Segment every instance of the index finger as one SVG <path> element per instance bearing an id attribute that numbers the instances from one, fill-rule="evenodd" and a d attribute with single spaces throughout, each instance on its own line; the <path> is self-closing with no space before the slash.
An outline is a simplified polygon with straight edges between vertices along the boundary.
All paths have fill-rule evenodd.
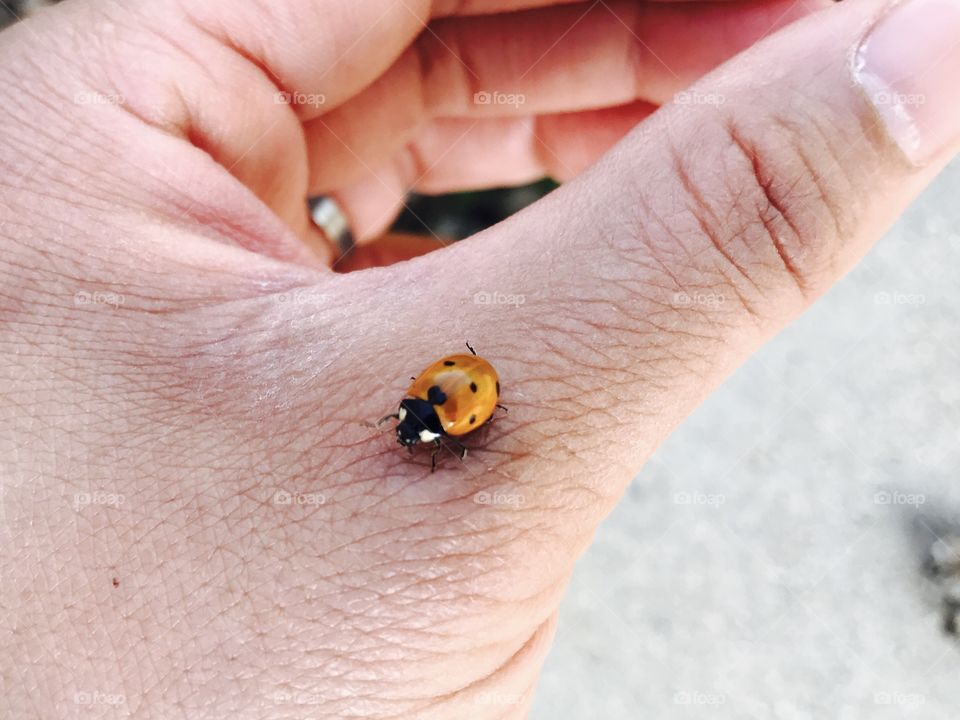
<path id="1" fill-rule="evenodd" d="M 584 2 L 584 0 L 436 0 L 432 13 L 432 17 L 444 17 L 454 15 L 475 15 L 493 13 L 499 13 L 553 6 L 575 4 L 582 4 L 586 6 L 601 4 L 603 0 L 595 0 Z M 657 3 L 708 4 L 729 2 L 732 0 L 646 0 L 646 2 Z"/>

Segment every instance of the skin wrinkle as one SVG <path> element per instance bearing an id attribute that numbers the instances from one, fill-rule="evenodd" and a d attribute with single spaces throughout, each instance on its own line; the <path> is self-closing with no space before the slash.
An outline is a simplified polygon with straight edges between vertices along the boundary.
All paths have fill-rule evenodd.
<path id="1" fill-rule="evenodd" d="M 635 223 L 636 231 L 628 233 L 628 237 L 641 242 L 647 253 L 639 258 L 641 264 L 645 257 L 654 261 L 663 274 L 673 282 L 674 293 L 685 291 L 686 285 L 675 273 L 669 271 L 670 262 L 660 256 L 674 248 L 682 249 L 684 256 L 683 266 L 693 269 L 697 255 L 691 252 L 683 238 L 672 231 L 671 225 L 655 211 L 645 195 L 646 189 L 641 186 L 633 192 L 632 197 L 637 198 L 639 205 L 639 216 Z M 675 317 L 680 314 L 676 304 L 642 295 L 635 290 L 636 295 L 653 302 Z M 692 304 L 685 311 L 697 313 L 708 327 L 714 320 L 707 310 Z M 651 239 L 658 235 L 647 228 L 650 223 L 655 223 L 656 227 L 670 237 L 671 243 L 655 242 Z M 653 314 L 648 310 L 643 317 L 658 330 L 670 332 L 665 326 L 656 325 L 653 320 Z M 623 258 L 631 264 L 637 261 L 636 253 L 631 253 Z M 657 288 L 663 287 L 645 278 L 643 284 Z"/>
<path id="2" fill-rule="evenodd" d="M 355 539 L 349 546 L 361 549 L 367 549 L 371 542 L 381 535 L 385 535 L 383 547 L 394 550 L 395 561 L 402 561 L 406 565 L 410 563 L 428 563 L 426 570 L 430 568 L 429 564 L 436 560 L 431 557 L 403 557 L 399 549 L 395 549 L 396 537 L 403 537 L 406 541 L 399 547 L 411 549 L 409 538 L 423 533 L 425 538 L 436 544 L 439 539 L 428 525 L 424 526 L 421 522 L 411 523 L 402 528 L 395 528 L 366 534 L 359 545 Z M 478 543 L 474 542 L 467 545 L 471 551 L 482 555 L 507 545 L 515 539 L 516 529 L 510 529 L 510 533 L 503 538 L 505 527 L 493 526 L 474 531 L 472 536 L 484 542 Z M 503 563 L 496 553 L 484 563 L 494 570 L 503 571 Z M 486 572 L 478 564 L 473 567 L 471 576 L 466 579 L 475 584 L 475 575 Z M 453 552 L 448 548 L 443 552 L 443 557 L 455 557 L 468 551 L 463 548 L 460 553 Z M 470 539 L 471 535 L 463 535 L 461 546 Z M 433 515 L 433 508 L 429 510 Z M 480 582 L 479 586 L 485 586 Z M 389 536 L 390 542 L 386 541 Z"/>
<path id="3" fill-rule="evenodd" d="M 811 239 L 816 239 L 820 227 L 812 230 L 798 225 L 794 214 L 797 201 L 793 197 L 795 188 L 801 184 L 805 187 L 814 182 L 812 178 L 799 176 L 785 191 L 774 187 L 776 175 L 763 166 L 763 154 L 745 138 L 731 121 L 726 128 L 732 140 L 752 169 L 757 188 L 762 191 L 765 210 L 758 213 L 762 223 L 788 274 L 793 278 L 804 297 L 809 297 L 811 290 L 810 279 L 811 271 L 815 269 L 815 262 L 805 256 L 810 249 L 808 244 Z M 839 222 L 831 215 L 835 206 L 828 204 L 820 208 L 821 212 L 814 212 L 815 223 L 825 216 L 835 227 Z M 779 237 L 785 229 L 789 231 L 790 239 L 786 242 Z M 798 143 L 792 143 L 791 150 L 795 157 Z M 808 197 L 804 196 L 800 201 L 801 206 Z M 788 242 L 792 249 L 787 249 Z M 771 218 L 768 212 L 774 213 Z"/>
<path id="4" fill-rule="evenodd" d="M 744 212 L 743 208 L 751 208 L 751 191 L 749 187 L 735 181 L 732 177 L 728 177 L 724 190 L 729 193 L 731 208 L 722 224 L 728 236 L 738 238 L 748 254 L 751 250 L 747 238 L 751 238 L 750 233 L 759 216 L 761 223 L 764 219 L 763 211 Z M 752 303 L 752 310 L 748 317 L 753 323 L 756 330 L 762 332 L 771 317 L 762 311 L 772 303 L 771 290 L 760 285 L 755 285 L 759 298 Z M 754 263 L 757 269 L 753 273 L 759 277 L 778 272 L 782 264 L 778 255 L 775 261 L 771 258 L 757 258 Z M 722 282 L 716 289 L 722 294 L 727 287 Z"/>
<path id="5" fill-rule="evenodd" d="M 10 275 L 9 285 L 25 293 L 35 293 L 41 296 L 45 295 L 49 297 L 52 294 L 49 289 L 42 291 L 35 290 L 33 286 L 40 286 L 40 282 L 25 282 L 29 281 L 44 280 L 52 277 L 66 279 L 74 277 L 75 273 L 61 272 L 54 267 L 56 261 L 70 261 L 74 260 L 68 255 L 58 255 L 53 248 L 35 249 L 33 253 L 44 261 L 44 267 L 42 271 L 25 272 L 21 277 L 17 272 L 20 267 L 20 263 L 10 263 L 14 273 Z M 55 308 L 56 304 L 51 298 L 51 302 L 46 304 L 46 307 Z M 9 244 L 20 244 L 15 242 Z"/>
<path id="6" fill-rule="evenodd" d="M 628 315 L 632 322 L 636 318 L 635 324 L 623 325 L 598 313 L 595 309 L 598 305 L 591 305 L 581 300 L 557 314 L 565 318 L 563 325 L 554 327 L 565 331 L 571 322 L 580 322 L 597 330 L 611 328 L 621 331 L 624 337 L 636 336 L 643 337 L 645 341 L 632 344 L 624 342 L 620 346 L 631 348 L 649 346 L 650 340 L 660 332 L 672 336 L 680 336 L 688 334 L 653 322 L 646 310 L 638 309 Z M 570 354 L 564 348 L 548 345 L 550 353 L 568 363 Z M 623 304 L 618 305 L 611 301 L 603 300 L 603 304 L 609 304 L 615 317 L 619 318 L 625 314 Z M 636 364 L 643 364 L 649 362 L 646 358 L 637 357 L 634 353 L 629 361 Z M 587 372 L 596 367 L 588 363 L 579 363 Z M 548 323 L 549 319 L 542 319 L 540 323 Z M 584 312 L 583 305 L 590 305 Z M 642 328 L 647 325 L 649 329 L 637 329 Z M 562 408 L 564 403 L 557 403 Z M 690 333 L 692 337 L 700 338 Z"/>
<path id="7" fill-rule="evenodd" d="M 2 116 L 11 119 L 15 126 L 27 122 L 35 111 L 34 104 L 44 107 L 51 112 L 50 119 L 63 123 L 59 119 L 62 108 L 49 98 L 57 98 L 65 102 L 61 92 L 61 85 L 51 82 L 42 66 L 38 65 L 30 53 L 17 53 L 17 63 L 12 67 L 23 66 L 33 72 L 17 75 L 17 69 L 11 79 L 16 85 L 18 93 L 6 94 L 4 98 Z M 56 146 L 66 135 L 58 135 L 46 127 L 37 127 L 31 124 L 31 130 L 37 133 L 40 138 L 45 138 Z M 16 143 L 23 145 L 35 139 L 31 136 L 12 133 L 5 137 L 5 142 Z M 71 58 L 59 56 L 60 67 L 71 67 Z M 45 159 L 43 153 L 37 153 L 41 160 Z M 20 111 L 19 115 L 14 113 L 14 107 Z"/>
<path id="8" fill-rule="evenodd" d="M 190 61 L 190 65 L 212 85 L 217 85 L 217 77 L 203 58 L 180 40 L 187 29 L 191 28 L 207 40 L 213 40 L 212 44 L 203 49 L 208 52 L 215 52 L 219 55 L 226 49 L 227 56 L 232 53 L 260 72 L 276 92 L 288 90 L 278 84 L 278 80 L 262 65 L 224 38 L 218 38 L 210 29 L 206 28 L 185 13 L 189 20 L 184 24 L 188 27 L 178 27 L 172 32 L 160 24 L 152 30 L 153 34 L 164 42 L 176 53 Z M 190 137 L 197 123 L 191 121 L 190 105 L 183 93 L 183 89 L 175 84 L 168 87 L 168 91 L 179 100 L 180 113 L 173 115 L 179 119 L 167 123 L 163 117 L 149 118 L 138 116 L 142 122 L 168 133 L 192 142 L 196 137 Z M 181 9 L 188 10 L 186 6 L 180 4 Z M 183 131 L 188 126 L 191 130 Z M 163 55 L 169 56 L 169 51 Z"/>
<path id="9" fill-rule="evenodd" d="M 225 50 L 257 73 L 272 93 L 291 94 L 294 89 L 283 84 L 282 79 L 272 72 L 267 65 L 258 58 L 256 54 L 247 50 L 228 35 L 224 26 L 216 29 L 207 26 L 189 13 L 189 4 L 179 3 L 188 25 L 213 43 L 208 48 L 216 51 Z M 218 79 L 203 59 L 191 51 L 189 47 L 180 42 L 177 35 L 183 32 L 183 28 L 178 26 L 171 33 L 161 26 L 153 31 L 172 48 L 190 60 L 192 65 L 209 80 L 211 85 L 218 85 Z M 190 116 L 189 103 L 184 101 L 183 105 L 185 112 L 182 120 L 177 123 L 178 134 L 185 139 L 190 138 L 196 139 L 193 133 L 199 124 Z M 183 88 L 174 87 L 178 97 L 184 98 Z M 155 122 L 147 121 L 149 125 Z M 291 104 L 291 111 L 295 112 Z"/>
<path id="10" fill-rule="evenodd" d="M 242 38 L 229 36 L 226 25 L 215 18 L 204 17 L 202 21 L 195 12 L 196 8 L 189 4 L 179 3 L 183 14 L 193 25 L 206 29 L 212 37 L 230 46 L 242 57 L 259 69 L 260 74 L 268 78 L 278 78 L 283 74 L 281 67 L 287 59 L 274 53 L 276 47 L 261 46 L 262 41 L 257 33 L 251 33 Z M 338 33 L 330 31 L 325 33 L 324 42 L 317 42 L 318 47 L 327 49 L 328 56 L 322 59 L 332 67 L 345 58 L 354 45 L 337 46 Z M 282 8 L 272 4 L 262 4 L 259 9 L 260 22 L 272 24 L 275 31 L 282 28 L 276 27 L 281 24 L 274 15 L 279 12 L 294 13 L 294 8 Z M 415 23 L 425 23 L 429 18 L 423 18 L 423 12 L 418 14 L 416 10 L 421 9 L 421 3 L 408 3 L 402 6 L 406 14 L 413 16 Z M 310 18 L 288 18 L 288 27 L 281 29 L 289 31 L 290 27 L 302 27 Z M 291 91 L 311 92 L 312 87 L 289 82 L 284 84 Z M 326 106 L 325 111 L 336 108 L 339 103 Z M 309 8 L 310 12 L 321 13 L 321 8 Z M 374 22 L 372 27 L 376 26 L 381 20 L 372 18 Z M 312 119 L 308 113 L 303 119 Z M 250 47 L 250 42 L 260 47 Z M 326 73 L 319 78 L 326 78 Z"/>
<path id="11" fill-rule="evenodd" d="M 125 185 L 119 190 L 110 188 L 106 180 L 96 174 L 91 179 L 87 164 L 71 165 L 65 162 L 65 165 L 77 171 L 77 177 L 83 177 L 86 192 L 79 196 L 75 191 L 75 182 L 64 179 L 63 175 L 45 175 L 42 187 L 42 195 L 50 200 L 58 200 L 69 206 L 102 212 L 105 208 L 135 208 L 142 198 L 128 193 L 124 188 L 130 187 Z M 91 167 L 96 167 L 102 164 L 104 155 L 110 155 L 104 151 L 109 146 L 116 147 L 115 139 L 100 135 L 95 137 L 103 142 L 102 147 L 95 147 L 88 158 Z M 170 192 L 181 192 L 175 186 L 155 176 L 149 177 Z M 50 192 L 55 188 L 62 188 L 63 193 L 59 195 Z M 100 203 L 85 202 L 85 198 L 99 200 Z M 70 147 L 75 151 L 80 148 Z M 98 195 L 95 189 L 101 191 Z M 57 220 L 62 221 L 61 215 Z M 138 180 L 142 181 L 142 175 Z"/>
<path id="12" fill-rule="evenodd" d="M 50 200 L 59 200 L 71 207 L 80 208 L 101 212 L 106 208 L 136 208 L 140 199 L 126 193 L 131 185 L 123 185 L 118 190 L 113 182 L 109 185 L 98 175 L 90 176 L 89 168 L 100 166 L 104 155 L 109 155 L 108 149 L 115 147 L 116 139 L 101 133 L 92 136 L 102 143 L 91 147 L 99 152 L 87 152 L 77 141 L 78 135 L 72 130 L 57 136 L 49 135 L 47 145 L 27 146 L 17 133 L 10 140 L 17 142 L 31 153 L 42 157 L 51 144 L 59 146 L 64 137 L 69 138 L 71 152 L 60 152 L 57 157 L 57 170 L 68 168 L 74 171 L 74 177 L 83 178 L 85 192 L 79 196 L 75 191 L 77 182 L 64 179 L 64 173 L 52 174 L 39 172 L 46 167 L 44 162 L 36 163 L 33 167 L 30 178 L 20 178 L 16 185 L 8 184 L 11 189 L 16 189 L 21 196 L 26 193 L 35 192 Z M 88 163 L 77 163 L 70 153 L 82 153 L 80 158 Z M 56 187 L 64 191 L 59 195 L 50 192 Z M 95 194 L 94 188 L 102 189 L 101 194 Z M 29 181 L 29 186 L 38 189 L 29 191 L 26 185 Z M 167 184 L 168 190 L 175 190 L 174 186 Z M 37 177 L 42 177 L 43 183 L 37 182 Z M 63 217 L 57 217 L 58 225 Z M 88 202 L 97 199 L 100 203 Z M 126 201 L 118 204 L 118 199 Z"/>
<path id="13" fill-rule="evenodd" d="M 226 176 L 216 200 L 224 203 L 223 208 L 212 208 L 201 204 L 190 198 L 170 198 L 172 221 L 171 230 L 180 230 L 212 239 L 229 246 L 239 247 L 244 251 L 270 248 L 276 240 L 272 235 L 281 236 L 283 243 L 292 242 L 293 233 L 291 229 L 275 218 L 270 218 L 269 225 L 261 222 L 267 218 L 266 208 L 260 199 L 251 194 L 233 197 L 238 189 L 235 178 Z M 278 265 L 287 263 L 285 258 L 275 258 Z M 302 276 L 304 268 L 289 268 L 298 270 Z M 232 214 L 240 215 L 234 220 Z M 247 211 L 252 205 L 253 211 Z"/>
<path id="14" fill-rule="evenodd" d="M 843 218 L 846 211 L 837 204 L 833 198 L 841 192 L 840 188 L 830 187 L 827 183 L 828 173 L 819 170 L 810 159 L 802 144 L 797 143 L 795 147 L 797 156 L 807 174 L 804 176 L 810 179 L 819 197 L 819 206 L 828 209 L 828 218 L 833 221 L 833 228 L 836 237 L 845 237 L 847 233 L 844 228 Z M 778 115 L 773 117 L 773 122 L 784 131 L 785 136 L 794 136 L 799 130 Z M 806 124 L 816 131 L 819 142 L 833 154 L 833 149 L 820 129 L 815 118 L 811 117 Z M 833 166 L 843 172 L 840 164 L 835 161 Z M 843 195 L 849 195 L 849 182 Z M 834 168 L 831 167 L 829 175 L 832 176 Z"/>
<path id="15" fill-rule="evenodd" d="M 234 237 L 238 236 L 242 236 L 248 233 L 248 229 L 244 227 L 241 223 L 236 223 L 231 226 Z M 100 131 L 100 136 L 103 137 L 104 143 L 108 140 L 115 144 L 116 140 L 116 135 L 108 137 L 104 132 Z M 180 189 L 172 185 L 161 180 L 161 183 L 166 185 L 167 189 L 174 193 L 179 193 Z M 199 207 L 195 200 L 191 199 L 186 207 L 195 206 Z M 121 186 L 121 197 L 125 187 L 136 187 L 135 183 Z M 140 204 L 133 202 L 131 197 L 128 203 L 131 207 Z M 129 112 L 129 108 L 124 105 L 119 107 Z M 139 181 L 143 178 L 138 176 L 137 180 Z M 72 137 L 72 133 L 66 136 Z M 50 140 L 52 143 L 53 139 L 51 136 Z"/>
<path id="16" fill-rule="evenodd" d="M 399 616 L 397 619 L 376 629 L 375 648 L 392 647 L 400 651 L 395 658 L 407 662 L 416 659 L 421 660 L 432 657 L 442 662 L 440 647 L 453 652 L 464 652 L 469 651 L 481 657 L 490 653 L 480 651 L 494 650 L 496 655 L 501 656 L 502 640 L 490 640 L 486 642 L 452 641 L 459 640 L 460 632 L 451 627 L 452 632 L 438 632 L 438 624 L 433 624 L 430 630 L 416 630 L 408 627 L 409 617 Z M 397 686 L 400 695 L 390 691 L 388 699 L 399 699 L 410 686 L 409 680 L 400 677 L 393 679 L 383 676 L 376 676 L 376 682 L 386 681 Z M 527 600 L 516 601 L 518 613 L 522 611 L 524 603 L 528 602 L 535 607 L 542 605 L 542 599 L 538 593 Z M 557 583 L 550 594 L 558 598 L 565 583 Z M 375 662 L 372 658 L 359 658 L 360 663 Z M 522 646 L 524 639 L 520 638 L 515 641 L 514 647 Z M 364 630 L 364 637 L 370 638 L 374 630 Z M 407 625 L 397 625 L 398 619 L 403 619 Z M 421 640 L 423 645 L 420 649 L 414 640 Z M 395 602 L 397 598 L 384 598 Z M 376 657 L 382 657 L 382 653 L 378 651 Z M 502 653 L 507 656 L 513 652 Z M 370 649 L 363 647 L 362 652 Z M 441 642 L 437 643 L 439 637 Z"/>
<path id="17" fill-rule="evenodd" d="M 535 628 L 521 646 L 507 658 L 494 670 L 467 685 L 449 693 L 434 698 L 431 702 L 417 709 L 423 710 L 446 703 L 460 695 L 467 693 L 471 688 L 476 688 L 488 683 L 494 677 L 507 674 L 511 665 L 518 664 L 523 660 L 524 655 L 529 653 L 531 648 L 542 636 L 546 632 L 550 630 L 555 622 L 555 615 L 553 615 Z M 405 716 L 396 715 L 397 719 Z"/>
<path id="18" fill-rule="evenodd" d="M 404 650 L 404 654 L 410 654 L 407 652 L 408 648 L 410 635 L 408 630 L 405 637 L 403 646 Z M 395 682 L 401 687 L 409 687 L 410 683 L 409 680 L 403 680 L 398 678 Z M 497 643 L 489 643 L 487 647 L 499 648 L 501 644 Z M 387 636 L 381 634 L 381 644 L 387 641 Z M 389 699 L 394 699 L 398 697 L 390 693 L 385 696 Z M 425 636 L 433 640 L 435 646 L 436 635 Z M 388 626 L 380 631 L 381 633 L 385 630 L 389 630 L 392 628 Z M 476 650 L 476 645 L 472 647 Z"/>
<path id="19" fill-rule="evenodd" d="M 100 280 L 84 276 L 85 269 L 74 263 L 74 257 L 67 253 L 57 255 L 51 250 L 46 250 L 42 253 L 47 262 L 43 273 L 46 278 L 56 277 L 68 282 L 70 295 L 80 282 L 82 288 L 96 287 L 99 282 L 112 291 L 120 290 L 125 297 L 134 300 L 156 301 L 162 299 L 162 295 L 151 296 L 144 293 L 141 285 L 126 284 L 117 276 Z M 205 297 L 198 297 L 196 302 L 191 304 L 183 300 L 176 301 L 177 313 L 201 307 L 210 307 L 210 302 L 219 300 L 225 304 L 230 303 L 238 304 L 242 300 L 250 298 L 211 294 L 211 289 L 208 285 L 205 289 Z M 167 310 L 162 308 L 152 310 L 136 307 L 136 302 L 126 302 L 118 308 L 116 312 L 129 312 L 135 309 L 139 312 L 149 312 L 165 314 Z M 55 257 L 70 261 L 71 267 L 62 271 L 52 269 L 50 261 Z M 78 311 L 74 317 L 90 317 L 97 320 L 99 309 L 93 308 L 86 311 Z M 278 278 L 276 285 L 287 288 L 296 286 L 289 281 L 281 283 Z M 88 253 L 89 258 L 97 258 L 94 245 Z M 194 264 L 183 264 L 182 269 L 196 269 Z M 47 307 L 55 308 L 57 306 L 52 304 Z"/>
<path id="20" fill-rule="evenodd" d="M 727 247 L 733 241 L 723 224 L 719 222 L 712 209 L 711 204 L 700 191 L 688 172 L 682 155 L 676 148 L 672 148 L 672 152 L 675 174 L 684 190 L 693 202 L 688 209 L 705 237 L 731 268 L 751 286 L 755 291 L 760 292 L 758 285 L 748 274 L 744 266 Z M 748 300 L 732 278 L 728 278 L 728 288 L 733 291 L 750 316 L 754 318 L 758 317 L 754 303 Z"/>

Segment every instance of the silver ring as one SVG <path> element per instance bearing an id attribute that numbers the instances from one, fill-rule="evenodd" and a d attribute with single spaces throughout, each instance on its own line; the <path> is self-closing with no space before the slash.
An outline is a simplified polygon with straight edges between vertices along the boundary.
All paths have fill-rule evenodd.
<path id="1" fill-rule="evenodd" d="M 310 215 L 314 224 L 321 230 L 328 240 L 343 253 L 349 251 L 354 245 L 354 238 L 349 226 L 349 221 L 336 201 L 327 196 L 318 196 L 308 200 Z"/>

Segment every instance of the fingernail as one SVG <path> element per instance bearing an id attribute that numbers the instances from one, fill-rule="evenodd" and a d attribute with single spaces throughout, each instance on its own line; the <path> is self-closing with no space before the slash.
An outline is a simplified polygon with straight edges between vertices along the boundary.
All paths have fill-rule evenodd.
<path id="1" fill-rule="evenodd" d="M 892 8 L 874 27 L 856 53 L 854 75 L 877 109 L 890 134 L 913 164 L 923 165 L 951 147 L 960 134 L 960 0 L 908 0 Z"/>

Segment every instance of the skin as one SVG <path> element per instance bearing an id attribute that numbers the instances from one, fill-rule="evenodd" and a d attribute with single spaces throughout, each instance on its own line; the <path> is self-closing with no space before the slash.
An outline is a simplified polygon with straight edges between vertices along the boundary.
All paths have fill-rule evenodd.
<path id="1" fill-rule="evenodd" d="M 136 718 L 522 718 L 527 711 L 569 575 L 597 526 L 658 444 L 732 370 L 846 272 L 948 160 L 948 150 L 920 169 L 906 162 L 849 76 L 849 54 L 885 7 L 879 3 L 612 3 L 596 7 L 559 40 L 588 7 L 539 0 L 203 2 L 74 0 L 1 34 L 0 51 L 9 75 L 0 109 L 0 243 L 0 715 L 18 718 L 79 717 L 119 695 L 123 708 L 96 708 Z M 306 219 L 304 196 L 332 192 L 346 208 L 362 243 L 377 237 L 409 188 L 443 191 L 530 179 L 547 172 L 571 181 L 524 212 L 468 241 L 402 263 L 381 247 L 353 274 L 331 273 L 332 253 Z M 510 412 L 473 439 L 463 464 L 449 454 L 431 476 L 428 452 L 411 458 L 368 422 L 394 410 L 410 376 L 466 340 L 496 365 Z M 694 87 L 724 103 L 658 105 L 746 47 Z M 520 107 L 472 104 L 473 92 L 487 89 L 526 95 Z M 321 105 L 275 103 L 277 91 L 325 97 Z M 475 302 L 476 293 L 523 297 L 512 305 Z M 709 292 L 724 299 L 714 308 L 682 300 Z"/>

